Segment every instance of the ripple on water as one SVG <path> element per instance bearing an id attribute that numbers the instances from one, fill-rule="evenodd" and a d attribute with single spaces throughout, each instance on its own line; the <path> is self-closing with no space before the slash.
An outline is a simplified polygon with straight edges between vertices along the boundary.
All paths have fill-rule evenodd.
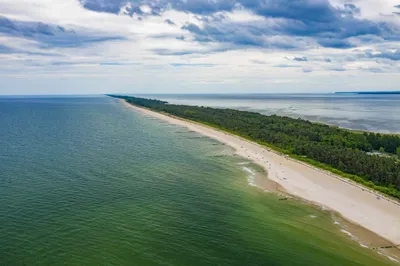
<path id="1" fill-rule="evenodd" d="M 67 99 L 36 101 L 24 100 L 16 104 L 0 102 L 0 113 L 4 114 L 0 120 L 0 196 L 0 265 L 29 265 L 33 262 L 38 265 L 95 265 L 106 264 L 133 265 L 309 265 L 350 265 L 350 261 L 360 265 L 379 265 L 390 264 L 390 260 L 372 253 L 335 231 L 329 216 L 322 211 L 294 200 L 282 200 L 273 193 L 264 193 L 267 174 L 250 163 L 243 164 L 243 159 L 231 156 L 225 146 L 185 130 L 138 114 L 107 98 Z M 249 180 L 263 189 L 259 189 L 248 185 Z"/>

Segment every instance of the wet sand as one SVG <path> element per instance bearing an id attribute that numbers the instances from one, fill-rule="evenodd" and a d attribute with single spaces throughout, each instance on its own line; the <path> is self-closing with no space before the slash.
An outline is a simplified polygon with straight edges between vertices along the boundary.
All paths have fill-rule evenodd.
<path id="1" fill-rule="evenodd" d="M 332 210 L 338 217 L 342 217 L 351 223 L 340 222 L 348 227 L 354 235 L 364 235 L 368 240 L 369 247 L 376 247 L 400 244 L 400 206 L 397 201 L 386 198 L 379 194 L 351 181 L 344 179 L 329 172 L 322 170 L 280 154 L 266 147 L 231 134 L 201 124 L 159 113 L 143 108 L 137 107 L 122 101 L 128 107 L 145 115 L 163 120 L 176 125 L 183 126 L 191 130 L 217 140 L 233 148 L 236 154 L 247 159 L 260 166 L 267 171 L 269 179 L 277 184 L 276 189 L 317 205 L 324 209 Z M 271 183 L 262 183 L 262 178 L 257 177 L 259 185 L 271 187 Z M 398 254 L 398 249 L 388 252 Z"/>

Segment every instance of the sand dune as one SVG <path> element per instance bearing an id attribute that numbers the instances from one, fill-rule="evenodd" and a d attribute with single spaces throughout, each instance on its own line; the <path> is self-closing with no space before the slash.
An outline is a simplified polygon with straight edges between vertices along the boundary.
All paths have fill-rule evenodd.
<path id="1" fill-rule="evenodd" d="M 237 155 L 244 157 L 265 168 L 268 172 L 268 177 L 279 184 L 288 193 L 337 212 L 351 222 L 361 226 L 386 239 L 394 244 L 400 244 L 400 205 L 395 201 L 383 197 L 370 190 L 352 182 L 298 161 L 294 160 L 270 150 L 267 148 L 234 135 L 192 122 L 172 117 L 134 106 L 123 101 L 126 106 L 147 115 L 167 121 L 172 124 L 186 127 L 191 130 L 217 140 L 235 149 Z"/>

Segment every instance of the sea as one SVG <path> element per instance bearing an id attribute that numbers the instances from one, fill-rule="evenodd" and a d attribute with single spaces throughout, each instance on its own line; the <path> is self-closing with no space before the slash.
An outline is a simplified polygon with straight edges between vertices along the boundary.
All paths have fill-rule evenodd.
<path id="1" fill-rule="evenodd" d="M 0 265 L 237 265 L 398 265 L 398 257 L 388 256 L 375 249 L 378 244 L 363 242 L 339 216 L 325 209 L 281 194 L 265 191 L 250 182 L 255 172 L 267 176 L 264 172 L 244 159 L 235 156 L 230 148 L 216 141 L 187 130 L 133 111 L 115 99 L 103 96 L 89 97 L 54 97 L 34 97 L 0 98 Z"/>
<path id="2" fill-rule="evenodd" d="M 229 108 L 248 111 L 257 112 L 267 115 L 273 115 L 286 116 L 294 118 L 302 118 L 310 121 L 323 123 L 349 129 L 394 134 L 400 134 L 400 94 L 336 94 L 333 93 L 329 94 L 200 94 L 138 95 L 144 97 L 161 99 L 176 104 L 181 104 L 205 106 L 221 108 Z"/>

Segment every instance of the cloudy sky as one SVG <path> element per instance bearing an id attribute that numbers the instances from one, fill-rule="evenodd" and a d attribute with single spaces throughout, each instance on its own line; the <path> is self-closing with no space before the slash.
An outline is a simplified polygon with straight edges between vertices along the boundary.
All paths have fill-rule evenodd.
<path id="1" fill-rule="evenodd" d="M 394 0 L 60 0 L 0 0 L 0 94 L 53 94 L 126 93 L 200 93 L 253 92 L 257 93 L 358 91 L 365 90 L 400 90 L 400 0 Z"/>

